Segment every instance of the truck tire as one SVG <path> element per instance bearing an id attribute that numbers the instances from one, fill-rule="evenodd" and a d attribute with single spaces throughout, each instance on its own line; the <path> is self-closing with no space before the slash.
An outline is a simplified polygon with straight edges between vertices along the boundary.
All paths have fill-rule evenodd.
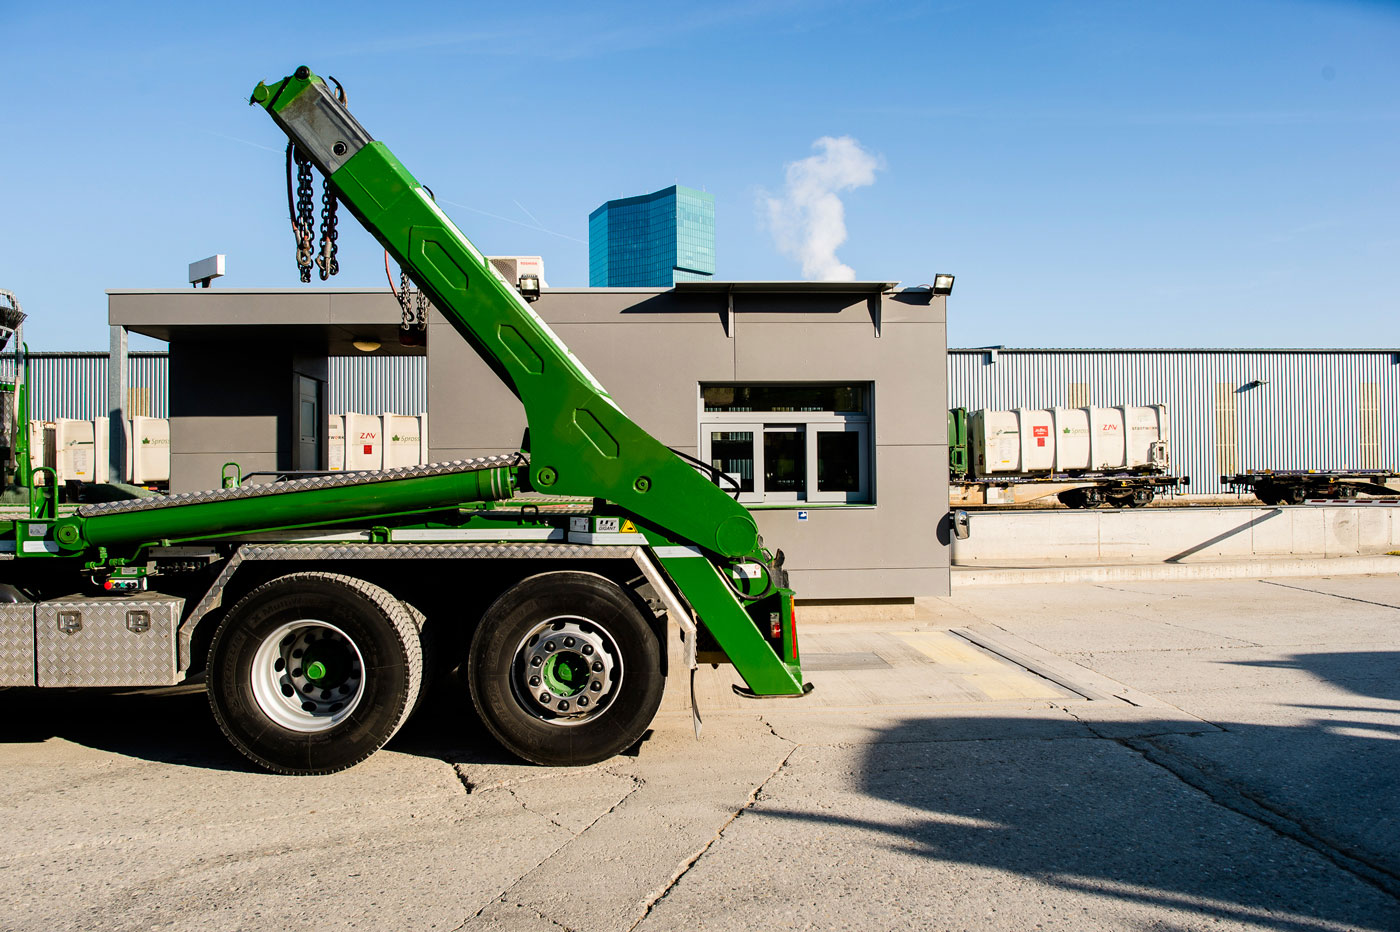
<path id="1" fill-rule="evenodd" d="M 486 726 L 508 751 L 530 762 L 552 766 L 582 766 L 610 758 L 637 742 L 653 719 L 662 698 L 661 643 L 640 608 L 612 581 L 589 572 L 561 571 L 529 577 L 505 592 L 488 608 L 474 633 L 468 652 L 468 683 L 474 704 Z"/>
<path id="2" fill-rule="evenodd" d="M 325 774 L 343 770 L 368 758 L 394 735 L 412 712 L 422 684 L 423 654 L 413 617 L 396 598 L 378 586 L 349 576 L 304 571 L 279 577 L 250 592 L 229 611 L 214 634 L 208 662 L 207 690 L 214 716 L 225 735 L 241 753 L 266 770 L 289 775 Z"/>

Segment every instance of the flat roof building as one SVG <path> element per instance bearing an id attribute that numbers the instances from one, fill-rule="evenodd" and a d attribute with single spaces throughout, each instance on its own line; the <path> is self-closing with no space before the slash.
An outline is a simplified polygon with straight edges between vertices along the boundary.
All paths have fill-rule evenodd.
<path id="1" fill-rule="evenodd" d="M 663 444 L 721 470 L 733 479 L 733 493 L 752 513 L 765 540 L 784 551 L 794 584 L 805 600 L 904 600 L 949 592 L 945 299 L 926 288 L 899 289 L 894 282 L 706 282 L 651 289 L 544 289 L 532 308 L 607 388 L 616 404 Z M 278 290 L 186 289 L 108 292 L 115 358 L 122 358 L 127 331 L 169 342 L 170 489 L 173 493 L 218 487 L 225 462 L 237 462 L 243 474 L 326 468 L 329 359 L 352 352 L 364 358 L 426 356 L 429 462 L 461 459 L 520 450 L 527 421 L 520 401 L 437 310 L 429 309 L 425 346 L 406 348 L 397 343 L 400 308 L 387 290 L 319 289 Z M 127 393 L 120 365 L 112 381 L 116 424 Z"/>
<path id="2" fill-rule="evenodd" d="M 711 280 L 715 272 L 715 216 L 713 195 L 678 184 L 649 194 L 607 201 L 589 215 L 589 284 L 593 287 L 670 287 L 678 282 Z"/>

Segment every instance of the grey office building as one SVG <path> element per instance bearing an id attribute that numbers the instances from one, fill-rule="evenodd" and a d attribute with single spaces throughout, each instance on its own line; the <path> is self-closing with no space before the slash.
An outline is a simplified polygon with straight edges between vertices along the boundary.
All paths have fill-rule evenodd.
<path id="1" fill-rule="evenodd" d="M 805 600 L 907 599 L 948 593 L 945 299 L 924 288 L 900 290 L 895 283 L 707 282 L 648 289 L 546 289 L 533 307 L 602 383 L 620 407 L 663 443 L 721 468 L 736 479 L 738 498 L 752 510 L 768 545 L 784 549 L 795 586 Z M 373 356 L 426 356 L 429 458 L 436 462 L 519 450 L 526 425 L 522 405 L 439 313 L 430 313 L 425 347 L 403 347 L 396 341 L 400 309 L 385 290 L 179 290 L 109 292 L 109 318 L 118 355 L 129 331 L 169 342 L 170 489 L 175 492 L 217 487 L 223 462 L 237 461 L 244 473 L 325 467 L 330 360 L 377 343 Z"/>

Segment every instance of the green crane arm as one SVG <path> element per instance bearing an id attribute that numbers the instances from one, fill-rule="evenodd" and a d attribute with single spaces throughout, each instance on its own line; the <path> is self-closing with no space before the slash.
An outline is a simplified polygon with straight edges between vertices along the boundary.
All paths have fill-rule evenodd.
<path id="1" fill-rule="evenodd" d="M 382 143 L 372 139 L 321 79 L 303 66 L 293 75 L 255 89 L 249 102 L 263 106 L 301 151 L 315 163 L 356 218 L 410 274 L 434 304 L 523 402 L 529 430 L 529 479 L 534 488 L 553 494 L 603 498 L 632 512 L 670 534 L 725 557 L 756 555 L 762 551 L 755 522 L 746 510 L 624 414 L 603 387 L 435 203 L 433 198 Z"/>

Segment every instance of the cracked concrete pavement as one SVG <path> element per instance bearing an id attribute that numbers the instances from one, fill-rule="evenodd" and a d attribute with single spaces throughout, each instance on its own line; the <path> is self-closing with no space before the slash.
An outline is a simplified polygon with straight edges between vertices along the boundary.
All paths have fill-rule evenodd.
<path id="1" fill-rule="evenodd" d="M 126 694 L 1 691 L 0 925 L 7 929 L 507 929 L 511 930 L 818 929 L 1182 929 L 1391 930 L 1400 924 L 1400 578 L 1390 577 L 969 588 L 948 599 L 921 601 L 914 619 L 810 625 L 801 633 L 816 692 L 803 701 L 737 699 L 729 669 L 699 671 L 696 691 L 706 724 L 702 742 L 691 738 L 685 680 L 675 676 L 654 729 L 632 755 L 569 771 L 520 765 L 496 749 L 462 701 L 444 692 L 384 751 L 345 774 L 288 779 L 250 772 L 220 738 L 197 687 Z"/>

